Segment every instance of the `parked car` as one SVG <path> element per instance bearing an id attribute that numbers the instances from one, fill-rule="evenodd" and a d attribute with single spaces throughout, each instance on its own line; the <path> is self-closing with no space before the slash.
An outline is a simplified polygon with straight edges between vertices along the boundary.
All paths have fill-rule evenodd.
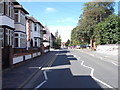
<path id="1" fill-rule="evenodd" d="M 76 47 L 74 48 L 79 49 L 80 47 L 80 45 L 76 45 Z"/>
<path id="2" fill-rule="evenodd" d="M 81 47 L 79 48 L 87 48 L 87 45 L 83 44 L 79 46 Z"/>

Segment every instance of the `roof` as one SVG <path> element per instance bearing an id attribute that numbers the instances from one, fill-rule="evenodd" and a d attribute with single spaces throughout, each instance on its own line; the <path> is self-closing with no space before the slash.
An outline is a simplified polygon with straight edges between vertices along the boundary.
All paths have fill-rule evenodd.
<path id="1" fill-rule="evenodd" d="M 52 38 L 56 39 L 56 37 L 51 33 Z"/>
<path id="2" fill-rule="evenodd" d="M 15 0 L 9 0 L 15 5 L 21 5 Z"/>
<path id="3" fill-rule="evenodd" d="M 21 9 L 25 14 L 29 14 L 23 7 L 22 5 L 16 5 L 15 3 L 14 8 L 17 9 Z"/>
<path id="4" fill-rule="evenodd" d="M 34 21 L 33 22 L 40 24 L 44 29 L 44 26 L 37 20 L 33 17 L 31 16 L 27 16 L 26 15 L 27 19 Z"/>

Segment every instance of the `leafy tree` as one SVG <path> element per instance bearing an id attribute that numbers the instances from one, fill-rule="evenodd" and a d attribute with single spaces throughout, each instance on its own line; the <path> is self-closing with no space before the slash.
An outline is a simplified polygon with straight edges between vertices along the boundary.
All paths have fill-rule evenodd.
<path id="1" fill-rule="evenodd" d="M 105 21 L 102 22 L 97 25 L 96 24 L 95 32 L 94 32 L 97 43 L 98 44 L 114 44 L 119 43 L 120 39 L 120 31 L 118 25 L 118 20 L 120 20 L 120 18 L 116 15 L 112 14 L 114 15 L 110 15 L 107 19 L 106 17 Z"/>
<path id="2" fill-rule="evenodd" d="M 62 36 L 58 35 L 58 31 L 55 32 L 56 41 L 54 43 L 54 47 L 56 48 L 60 48 L 61 46 L 61 37 Z"/>
<path id="3" fill-rule="evenodd" d="M 98 25 L 99 27 L 97 27 L 98 29 L 97 29 L 98 31 L 94 30 L 96 29 L 96 26 L 97 24 L 105 20 L 109 15 L 113 14 L 114 10 L 113 5 L 114 7 L 114 2 L 89 2 L 84 4 L 85 7 L 83 9 L 83 13 L 80 17 L 80 19 L 78 25 L 79 26 L 77 26 L 72 30 L 71 35 L 71 42 L 72 44 L 76 44 L 76 42 L 83 43 L 90 43 L 90 39 L 93 43 L 93 41 L 98 39 L 97 43 L 98 41 L 98 43 L 102 42 L 100 38 L 102 37 L 96 32 L 99 32 L 99 29 L 100 28 L 101 24 Z M 106 41 L 108 40 L 103 39 Z M 97 0 L 93 0 L 95 1 Z"/>
<path id="4" fill-rule="evenodd" d="M 67 47 L 70 45 L 70 41 L 69 38 L 65 44 L 66 47 L 67 45 Z"/>

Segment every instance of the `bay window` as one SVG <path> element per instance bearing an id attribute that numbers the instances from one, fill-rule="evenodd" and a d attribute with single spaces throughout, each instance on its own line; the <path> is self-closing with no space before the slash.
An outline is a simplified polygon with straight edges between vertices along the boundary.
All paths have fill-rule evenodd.
<path id="1" fill-rule="evenodd" d="M 23 12 L 21 10 L 20 13 L 20 23 L 24 25 L 25 25 L 25 16 Z"/>
<path id="2" fill-rule="evenodd" d="M 13 30 L 7 29 L 6 27 L 6 45 L 12 46 L 13 42 Z"/>
<path id="3" fill-rule="evenodd" d="M 20 10 L 15 10 L 15 22 L 20 23 L 24 25 L 25 25 L 25 17 L 24 13 Z"/>
<path id="4" fill-rule="evenodd" d="M 26 35 L 22 33 L 15 33 L 14 36 L 15 39 L 14 40 L 15 43 L 14 46 L 17 47 L 25 48 L 27 44 Z"/>

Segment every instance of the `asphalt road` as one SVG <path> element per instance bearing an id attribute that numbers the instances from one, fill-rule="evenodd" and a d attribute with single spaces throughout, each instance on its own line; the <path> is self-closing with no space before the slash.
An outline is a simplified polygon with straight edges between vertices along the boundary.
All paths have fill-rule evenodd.
<path id="1" fill-rule="evenodd" d="M 109 58 L 105 58 L 104 56 L 96 54 L 97 53 L 92 53 L 92 51 L 88 51 L 80 50 L 81 51 L 75 50 L 68 50 L 62 49 L 64 50 L 60 50 L 60 52 L 56 55 L 57 57 L 52 61 L 55 61 L 51 63 L 51 65 L 44 67 L 41 70 L 42 73 L 40 77 L 38 78 L 36 82 L 34 82 L 34 87 L 35 89 L 40 88 L 98 88 L 102 90 L 104 89 L 102 88 L 118 88 L 118 66 L 116 65 L 116 61 L 113 60 Z"/>

